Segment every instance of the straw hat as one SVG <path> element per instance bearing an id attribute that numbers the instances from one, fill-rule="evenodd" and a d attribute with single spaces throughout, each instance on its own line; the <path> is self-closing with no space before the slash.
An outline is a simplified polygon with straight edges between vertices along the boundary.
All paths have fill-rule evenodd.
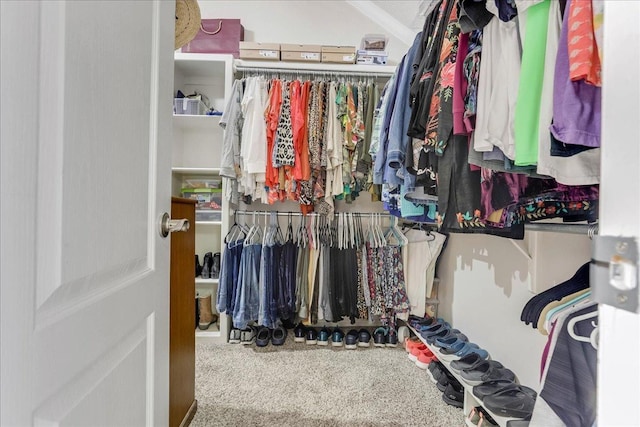
<path id="1" fill-rule="evenodd" d="M 197 0 L 176 0 L 175 17 L 175 49 L 180 48 L 191 41 L 195 37 L 199 30 L 201 25 L 201 15 Z"/>

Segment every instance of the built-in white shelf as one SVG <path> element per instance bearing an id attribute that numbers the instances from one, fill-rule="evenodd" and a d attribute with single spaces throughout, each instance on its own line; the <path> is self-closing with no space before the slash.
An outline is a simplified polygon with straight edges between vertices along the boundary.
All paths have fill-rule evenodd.
<path id="1" fill-rule="evenodd" d="M 217 284 L 219 283 L 219 279 L 211 279 L 201 278 L 197 278 L 196 277 L 195 282 L 198 285 L 205 284 L 209 285 L 213 284 Z"/>
<path id="2" fill-rule="evenodd" d="M 190 76 L 203 76 L 208 77 L 224 72 L 225 63 L 233 64 L 233 55 L 229 54 L 188 53 L 185 53 L 176 51 L 174 54 L 174 63 L 176 71 L 177 71 Z M 222 67 L 217 70 L 216 67 Z"/>
<path id="3" fill-rule="evenodd" d="M 220 226 L 222 225 L 222 221 L 196 221 L 196 224 L 199 225 L 216 226 Z"/>
<path id="4" fill-rule="evenodd" d="M 483 407 L 486 412 L 493 418 L 500 427 L 506 427 L 508 421 L 518 419 L 501 416 L 486 408 L 479 399 L 477 399 L 473 393 L 473 386 L 472 386 L 465 382 L 461 375 L 451 370 L 450 365 L 451 362 L 440 359 L 438 359 L 445 367 L 448 371 L 464 388 L 464 406 L 463 410 L 465 418 L 465 424 L 469 426 L 475 425 L 466 419 L 472 408 L 477 407 Z M 422 337 L 419 332 L 411 326 L 407 325 L 412 332 L 437 356 L 440 352 L 438 347 L 427 343 L 427 340 Z"/>
<path id="5" fill-rule="evenodd" d="M 193 175 L 219 175 L 221 170 L 220 168 L 205 168 L 183 167 L 172 167 L 172 171 L 174 174 Z"/>
<path id="6" fill-rule="evenodd" d="M 222 116 L 202 115 L 173 114 L 173 122 L 175 126 L 180 129 L 193 130 L 205 130 L 213 132 L 218 130 L 222 133 L 222 128 L 219 126 L 221 117 Z"/>
<path id="7" fill-rule="evenodd" d="M 195 332 L 196 338 L 217 338 L 221 337 L 221 333 L 217 322 L 214 324 L 210 325 L 208 329 L 206 330 L 202 330 L 198 328 L 195 329 Z"/>

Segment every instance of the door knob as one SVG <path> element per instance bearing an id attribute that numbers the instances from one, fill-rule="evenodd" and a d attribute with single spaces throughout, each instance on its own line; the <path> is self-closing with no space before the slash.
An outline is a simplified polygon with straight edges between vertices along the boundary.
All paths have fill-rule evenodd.
<path id="1" fill-rule="evenodd" d="M 188 219 L 171 219 L 168 213 L 165 212 L 160 219 L 159 224 L 159 232 L 162 238 L 166 238 L 171 232 L 184 232 L 188 231 L 190 227 L 190 223 Z"/>

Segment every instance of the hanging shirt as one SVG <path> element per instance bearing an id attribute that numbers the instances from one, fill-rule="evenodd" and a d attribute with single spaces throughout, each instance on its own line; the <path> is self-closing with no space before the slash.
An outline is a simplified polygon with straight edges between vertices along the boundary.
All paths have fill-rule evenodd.
<path id="1" fill-rule="evenodd" d="M 569 53 L 570 75 L 571 81 L 576 81 L 583 80 L 592 85 L 597 86 L 601 86 L 601 67 L 600 58 L 594 32 L 594 18 L 591 0 L 577 0 L 570 3 L 569 15 L 569 24 L 568 44 Z"/>
<path id="2" fill-rule="evenodd" d="M 582 80 L 573 82 L 570 78 L 570 66 L 568 45 L 569 27 L 569 14 L 565 14 L 556 63 L 554 82 L 554 109 L 553 124 L 550 129 L 555 138 L 567 144 L 572 144 L 596 147 L 600 147 L 601 117 L 601 88 L 589 84 Z M 567 3 L 570 11 L 572 0 Z"/>
<path id="3" fill-rule="evenodd" d="M 271 160 L 273 157 L 276 131 L 278 126 L 282 101 L 282 90 L 280 80 L 275 79 L 271 83 L 271 87 L 269 93 L 269 99 L 268 108 L 265 113 L 265 118 L 267 125 L 267 159 L 269 159 L 266 165 L 266 185 L 271 188 L 277 187 L 278 181 L 277 171 Z"/>
<path id="4" fill-rule="evenodd" d="M 231 185 L 227 185 L 227 197 L 233 204 L 237 204 L 239 197 L 237 189 L 237 180 L 241 174 L 241 166 L 240 153 L 241 137 L 243 126 L 243 119 L 241 103 L 243 96 L 243 82 L 235 79 L 232 89 L 231 95 L 225 107 L 224 112 L 220 120 L 220 126 L 225 130 L 223 137 L 220 176 L 231 179 Z"/>
<path id="5" fill-rule="evenodd" d="M 600 149 L 596 148 L 578 153 L 569 157 L 558 157 L 550 155 L 551 143 L 551 134 L 549 130 L 553 118 L 554 102 L 554 76 L 558 51 L 562 22 L 559 2 L 552 1 L 550 7 L 547 42 L 545 60 L 545 68 L 540 110 L 538 163 L 537 170 L 538 174 L 552 176 L 560 183 L 567 185 L 586 185 L 599 183 L 600 175 Z"/>
<path id="6" fill-rule="evenodd" d="M 291 111 L 290 82 L 282 82 L 282 107 L 276 133 L 275 147 L 273 154 L 273 167 L 292 166 L 294 163 L 295 157 Z"/>
<path id="7" fill-rule="evenodd" d="M 498 147 L 510 159 L 515 159 L 515 148 L 514 119 L 519 85 L 520 69 L 520 47 L 517 21 L 502 22 L 496 15 L 484 29 L 481 71 L 479 76 L 477 106 L 476 130 L 473 136 L 473 145 L 475 150 L 481 152 L 492 151 L 494 146 Z M 492 2 L 487 2 L 487 9 L 495 14 L 498 14 Z"/>
<path id="8" fill-rule="evenodd" d="M 523 43 L 522 64 L 514 121 L 515 143 L 515 164 L 519 166 L 535 165 L 538 157 L 537 153 L 539 144 L 538 131 L 545 64 L 546 41 L 548 28 L 550 0 L 545 0 L 522 10 L 525 2 L 519 1 L 519 17 L 526 18 L 522 21 L 526 23 L 526 31 Z"/>

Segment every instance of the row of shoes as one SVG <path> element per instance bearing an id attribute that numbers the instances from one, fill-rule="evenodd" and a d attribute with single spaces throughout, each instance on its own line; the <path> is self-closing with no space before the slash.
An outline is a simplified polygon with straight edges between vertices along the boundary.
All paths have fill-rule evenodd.
<path id="1" fill-rule="evenodd" d="M 442 392 L 442 398 L 445 403 L 458 408 L 463 408 L 464 400 L 464 388 L 442 365 L 432 351 L 418 338 L 406 338 L 404 345 L 407 352 L 409 360 L 415 363 L 417 367 L 427 371 L 432 382 L 436 384 L 438 390 Z"/>
<path id="2" fill-rule="evenodd" d="M 359 347 L 366 348 L 371 347 L 372 336 L 375 347 L 397 347 L 398 342 L 396 333 L 392 329 L 383 327 L 376 328 L 373 335 L 366 329 L 363 328 L 359 330 L 351 329 L 345 334 L 340 327 L 335 327 L 332 331 L 326 327 L 322 327 L 319 331 L 312 327 L 306 326 L 302 324 L 298 324 L 294 329 L 294 342 L 299 343 L 305 343 L 308 345 L 328 346 L 329 344 L 334 347 L 342 347 L 354 350 Z"/>
<path id="3" fill-rule="evenodd" d="M 218 279 L 220 274 L 220 269 L 221 257 L 220 253 L 207 252 L 204 256 L 202 264 L 200 264 L 199 256 L 196 253 L 195 258 L 195 276 L 198 277 L 205 278 Z"/>
<path id="4" fill-rule="evenodd" d="M 471 388 L 475 397 L 490 411 L 497 415 L 519 419 L 525 419 L 531 416 L 537 395 L 533 389 L 519 384 L 514 373 L 497 360 L 490 360 L 489 353 L 474 343 L 470 343 L 464 334 L 440 318 L 421 318 L 412 316 L 408 323 L 421 334 L 421 339 L 416 338 L 405 341 L 405 348 L 408 348 L 410 358 L 415 358 L 416 365 L 423 368 L 427 366 L 431 379 L 439 384 L 439 389 L 451 386 L 451 396 L 465 392 L 464 388 L 457 378 Z M 454 399 L 442 397 L 445 401 Z M 423 340 L 430 346 L 424 345 Z"/>
<path id="5" fill-rule="evenodd" d="M 281 346 L 285 343 L 287 336 L 287 329 L 281 326 L 271 329 L 263 326 L 258 328 L 249 325 L 247 328 L 241 330 L 236 328 L 231 329 L 228 342 L 231 344 L 240 344 L 247 345 L 255 343 L 257 347 L 265 347 L 270 344 L 277 346 Z"/>

